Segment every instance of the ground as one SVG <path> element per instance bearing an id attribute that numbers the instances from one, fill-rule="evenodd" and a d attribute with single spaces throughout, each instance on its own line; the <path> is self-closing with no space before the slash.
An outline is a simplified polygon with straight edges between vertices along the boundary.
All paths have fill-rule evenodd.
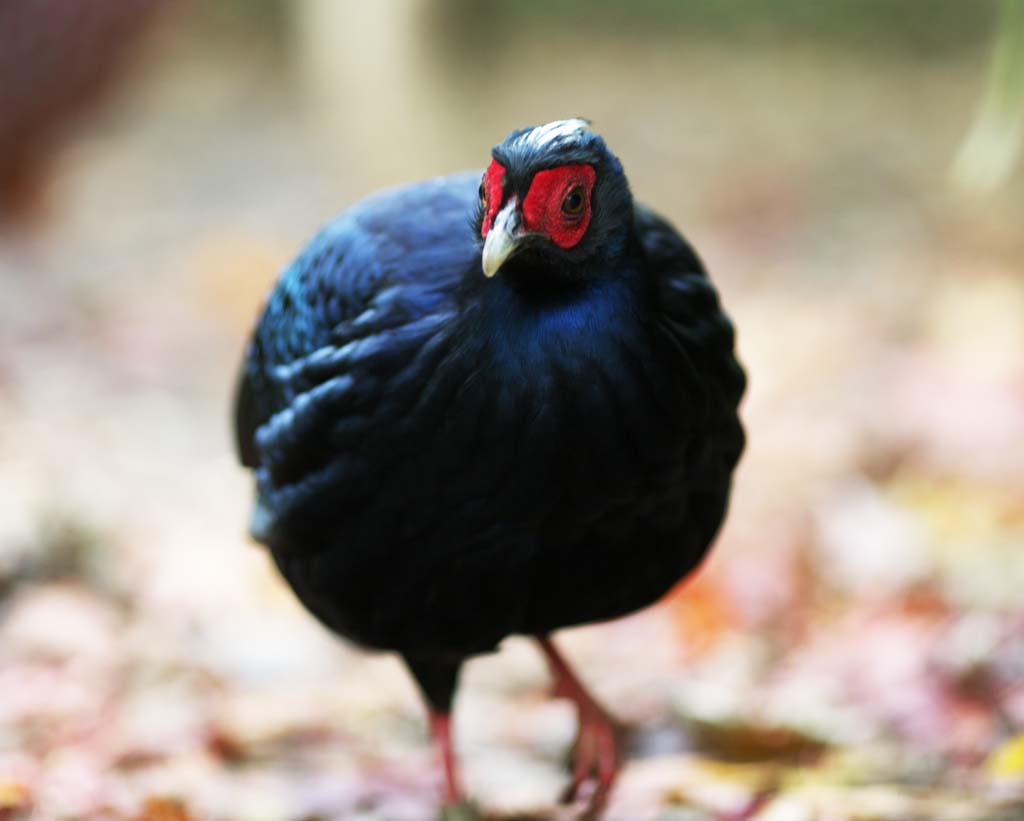
<path id="1" fill-rule="evenodd" d="M 962 53 L 940 60 L 791 43 L 731 51 L 719 42 L 692 41 L 679 48 L 615 39 L 585 50 L 571 37 L 549 43 L 588 80 L 551 82 L 540 44 L 495 47 L 486 77 L 428 56 L 401 99 L 444 85 L 443 110 L 400 155 L 354 149 L 380 101 L 354 91 L 355 82 L 316 83 L 330 67 L 292 64 L 278 50 L 261 59 L 235 42 L 185 41 L 172 31 L 61 157 L 36 221 L 4 233 L 0 264 L 0 818 L 213 819 L 420 819 L 434 816 L 438 776 L 416 692 L 395 658 L 370 655 L 328 636 L 294 601 L 263 550 L 245 539 L 251 480 L 235 463 L 229 436 L 228 400 L 246 332 L 275 273 L 324 219 L 378 184 L 485 164 L 489 147 L 514 126 L 584 112 L 623 160 L 637 196 L 670 216 L 702 251 L 739 329 L 739 350 L 752 378 L 743 413 L 750 435 L 728 523 L 704 569 L 655 608 L 615 623 L 567 631 L 556 639 L 628 732 L 629 758 L 607 814 L 612 819 L 808 821 L 812 819 L 1009 821 L 1024 817 L 1024 522 L 1024 279 L 1024 190 L 1019 176 L 993 195 L 964 195 L 949 182 L 948 165 L 969 125 L 983 74 L 984 54 Z M 574 729 L 570 705 L 549 699 L 542 660 L 527 640 L 516 638 L 468 666 L 456 706 L 456 741 L 469 789 L 489 818 L 572 817 L 555 806 Z M 388 129 L 387 151 L 399 151 L 405 131 Z"/>

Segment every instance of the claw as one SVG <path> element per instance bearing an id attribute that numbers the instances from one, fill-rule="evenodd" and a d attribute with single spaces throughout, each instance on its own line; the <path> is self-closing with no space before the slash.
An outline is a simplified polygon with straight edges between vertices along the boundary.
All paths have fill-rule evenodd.
<path id="1" fill-rule="evenodd" d="M 555 678 L 555 696 L 570 698 L 577 706 L 579 728 L 573 755 L 572 779 L 562 797 L 564 803 L 574 802 L 585 784 L 592 781 L 595 785 L 582 819 L 597 819 L 606 804 L 621 765 L 620 747 L 614 722 L 576 677 L 548 637 L 539 637 L 538 641 Z"/>

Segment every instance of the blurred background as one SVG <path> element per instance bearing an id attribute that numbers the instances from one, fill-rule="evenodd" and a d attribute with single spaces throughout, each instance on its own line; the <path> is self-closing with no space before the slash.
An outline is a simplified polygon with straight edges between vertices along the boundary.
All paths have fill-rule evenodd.
<path id="1" fill-rule="evenodd" d="M 230 446 L 228 406 L 244 339 L 277 272 L 329 217 L 377 187 L 486 165 L 490 147 L 516 126 L 586 115 L 623 161 L 636 197 L 670 217 L 700 250 L 739 329 L 739 350 L 752 378 L 743 413 L 750 434 L 728 523 L 703 571 L 656 607 L 620 622 L 566 631 L 559 641 L 629 731 L 630 757 L 608 814 L 615 819 L 811 821 L 1024 818 L 1024 174 L 1014 165 L 1024 126 L 1024 1 L 704 1 L 238 0 L 206 4 L 168 0 L 24 0 L 0 6 L 0 819 L 430 819 L 438 777 L 417 695 L 396 659 L 359 652 L 327 635 L 297 604 L 245 531 L 251 487 Z M 469 663 L 456 710 L 456 735 L 469 788 L 492 818 L 553 818 L 575 724 L 570 704 L 547 698 L 545 669 L 529 642 L 511 638 L 499 654 Z"/>

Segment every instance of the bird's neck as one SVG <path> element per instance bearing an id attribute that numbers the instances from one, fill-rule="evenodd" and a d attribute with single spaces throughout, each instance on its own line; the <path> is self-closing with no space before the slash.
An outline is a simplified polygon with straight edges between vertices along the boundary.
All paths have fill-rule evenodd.
<path id="1" fill-rule="evenodd" d="M 641 334 L 647 296 L 647 285 L 638 261 L 620 257 L 613 269 L 590 271 L 585 279 L 544 281 L 544 271 L 536 271 L 525 277 L 503 277 L 503 271 L 478 292 L 474 321 L 478 329 L 489 342 L 487 347 L 499 365 L 507 364 L 518 367 L 583 357 L 600 358 L 608 347 Z"/>

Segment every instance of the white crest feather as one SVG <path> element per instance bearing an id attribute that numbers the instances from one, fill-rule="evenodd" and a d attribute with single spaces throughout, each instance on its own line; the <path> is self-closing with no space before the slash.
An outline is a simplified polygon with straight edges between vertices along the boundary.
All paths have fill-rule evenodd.
<path id="1" fill-rule="evenodd" d="M 554 121 L 536 127 L 522 135 L 516 140 L 534 149 L 539 150 L 556 143 L 574 140 L 589 130 L 589 121 L 579 118 Z"/>

